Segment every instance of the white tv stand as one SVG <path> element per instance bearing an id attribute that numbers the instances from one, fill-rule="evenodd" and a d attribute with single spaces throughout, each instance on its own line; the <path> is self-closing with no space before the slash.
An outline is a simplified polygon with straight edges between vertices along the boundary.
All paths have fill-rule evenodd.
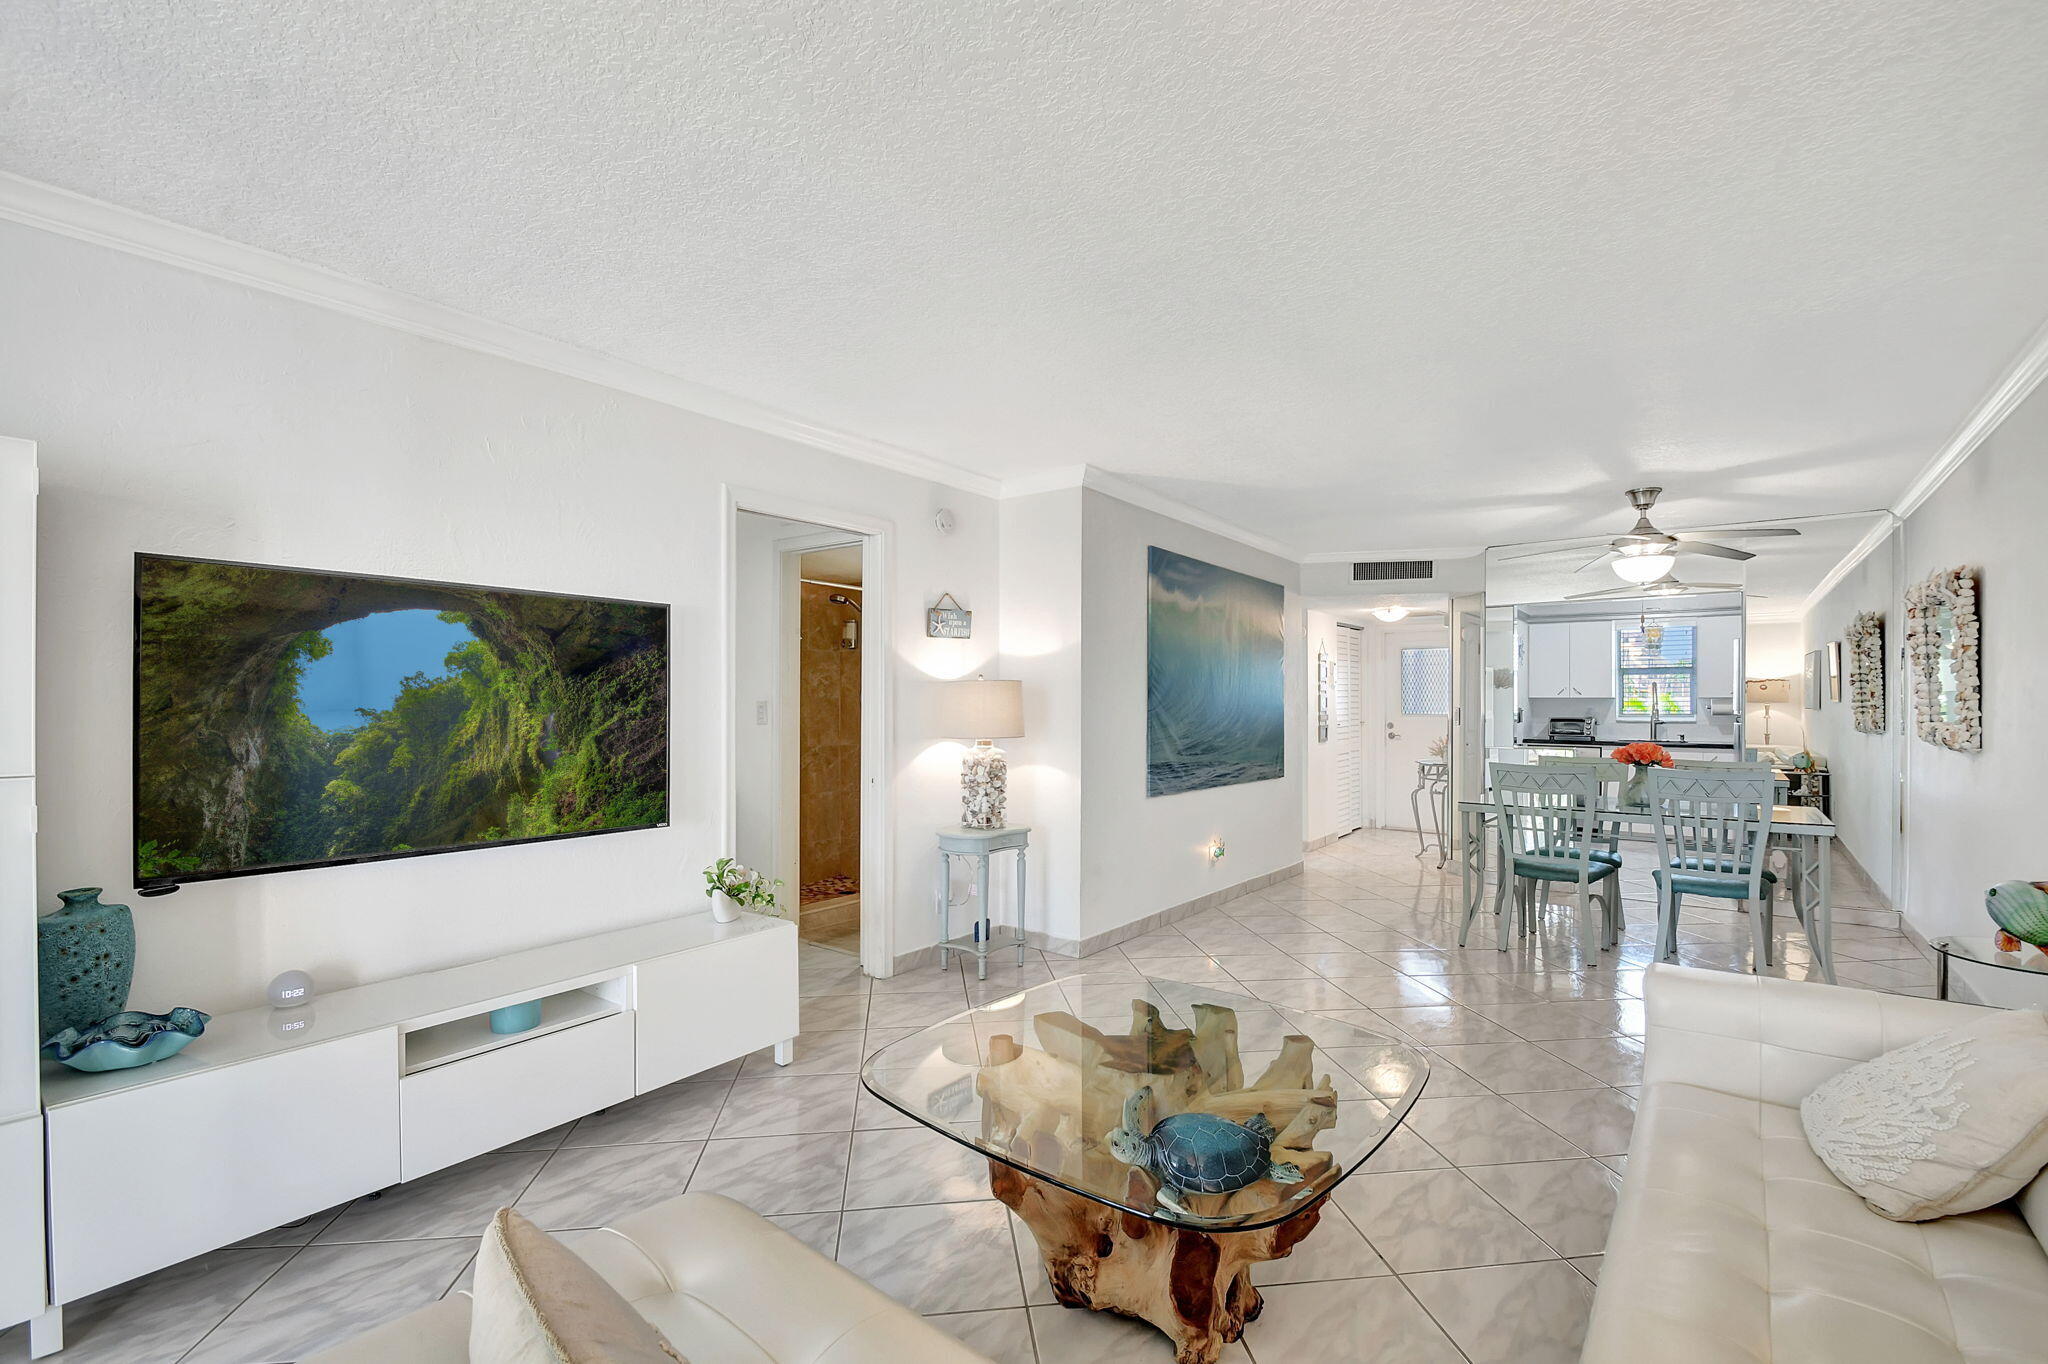
<path id="1" fill-rule="evenodd" d="M 51 1308 L 31 1330 L 35 1358 L 60 1350 L 62 1304 L 362 1195 L 426 1174 L 766 1047 L 785 1065 L 798 1027 L 797 932 L 793 922 L 747 914 L 725 925 L 701 910 L 642 926 L 522 951 L 483 962 L 336 991 L 295 1010 L 252 1009 L 214 1017 L 203 1036 L 176 1057 L 138 1069 L 90 1074 L 46 1066 L 42 1087 L 48 1163 Z M 543 1022 L 527 1033 L 492 1035 L 484 1017 L 492 1008 L 542 998 Z"/>

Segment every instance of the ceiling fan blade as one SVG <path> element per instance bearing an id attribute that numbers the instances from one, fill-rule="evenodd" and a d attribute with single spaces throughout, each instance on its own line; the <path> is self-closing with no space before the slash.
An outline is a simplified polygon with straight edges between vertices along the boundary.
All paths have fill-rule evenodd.
<path id="1" fill-rule="evenodd" d="M 1714 543 L 1686 541 L 1673 548 L 1679 553 L 1703 555 L 1737 561 L 1746 561 L 1757 557 L 1752 552 Z"/>
<path id="2" fill-rule="evenodd" d="M 1578 568 L 1576 572 L 1586 572 L 1607 563 L 1611 560 L 1620 557 L 1617 551 L 1607 550 Z"/>
<path id="3" fill-rule="evenodd" d="M 1575 601 L 1623 596 L 1641 595 L 1641 588 L 1631 586 L 1577 594 L 1568 595 L 1564 600 Z"/>
<path id="4" fill-rule="evenodd" d="M 1501 556 L 1499 562 L 1506 562 L 1584 552 L 1603 542 L 1596 539 L 1589 539 L 1581 542 L 1518 554 Z"/>
<path id="5" fill-rule="evenodd" d="M 1677 538 L 1682 541 L 1692 541 L 1712 538 L 1756 538 L 1795 537 L 1801 534 L 1800 529 L 1788 527 L 1738 527 L 1709 531 L 1677 533 Z"/>

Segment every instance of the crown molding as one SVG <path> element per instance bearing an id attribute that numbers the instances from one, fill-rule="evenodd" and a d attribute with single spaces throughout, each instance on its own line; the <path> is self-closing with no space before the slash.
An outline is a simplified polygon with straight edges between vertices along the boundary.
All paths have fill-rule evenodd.
<path id="1" fill-rule="evenodd" d="M 1821 580 L 1805 599 L 1792 619 L 1803 619 L 1853 570 L 1887 541 L 1902 523 L 1902 515 L 1888 510 Z"/>
<path id="2" fill-rule="evenodd" d="M 1487 547 L 1465 545 L 1428 547 L 1418 549 L 1404 548 L 1386 549 L 1378 548 L 1349 551 L 1320 551 L 1306 555 L 1301 562 L 1305 564 L 1345 563 L 1422 559 L 1452 561 L 1468 559 L 1486 554 Z"/>
<path id="3" fill-rule="evenodd" d="M 1806 598 L 1798 613 L 1801 619 L 1817 608 L 1826 595 L 1902 526 L 1906 518 L 1926 502 L 1955 471 L 2048 376 L 2048 322 L 2028 339 L 2016 359 L 1917 475 L 1882 519 L 1835 565 Z"/>
<path id="4" fill-rule="evenodd" d="M 1229 521 L 1090 465 L 1083 467 L 1082 486 L 1129 504 L 1184 523 L 1298 564 L 1302 561 L 1297 549 L 1248 530 Z"/>
<path id="5" fill-rule="evenodd" d="M 1072 465 L 1005 477 L 1001 484 L 1001 496 L 1005 498 L 1037 495 L 1048 492 L 1085 486 L 1089 468 L 1085 465 Z"/>
<path id="6" fill-rule="evenodd" d="M 2028 339 L 2019 355 L 1908 487 L 1891 510 L 1902 519 L 1917 509 L 2048 376 L 2048 322 Z"/>
<path id="7" fill-rule="evenodd" d="M 898 473 L 993 498 L 1003 495 L 1000 480 L 923 454 L 832 427 L 648 367 L 396 291 L 331 270 L 10 173 L 0 172 L 0 218 L 325 308 L 400 331 L 578 379 L 726 423 L 854 459 Z"/>

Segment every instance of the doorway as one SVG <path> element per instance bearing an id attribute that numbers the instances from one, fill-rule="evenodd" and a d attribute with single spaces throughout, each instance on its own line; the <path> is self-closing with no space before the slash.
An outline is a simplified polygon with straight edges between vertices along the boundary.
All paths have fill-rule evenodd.
<path id="1" fill-rule="evenodd" d="M 1373 643 L 1371 703 L 1374 714 L 1368 733 L 1368 774 L 1375 805 L 1375 824 L 1382 828 L 1415 829 L 1417 819 L 1411 796 L 1418 782 L 1418 762 L 1446 756 L 1450 735 L 1451 689 L 1450 631 L 1446 622 L 1385 627 L 1375 632 Z M 1426 825 L 1431 817 L 1425 808 L 1421 817 Z"/>
<path id="2" fill-rule="evenodd" d="M 796 708 L 798 726 L 796 872 L 799 937 L 858 957 L 860 917 L 860 794 L 862 599 L 862 548 L 857 540 L 841 545 L 787 551 L 795 560 L 798 588 Z"/>
<path id="3" fill-rule="evenodd" d="M 1362 719 L 1363 701 L 1364 629 L 1338 621 L 1332 641 L 1330 720 L 1330 737 L 1334 761 L 1335 799 L 1338 833 L 1348 833 L 1363 826 L 1366 819 Z"/>
<path id="4" fill-rule="evenodd" d="M 871 578 L 874 572 L 872 535 L 799 519 L 734 508 L 731 617 L 733 719 L 731 844 L 739 861 L 780 880 L 779 912 L 796 923 L 807 947 L 861 957 L 864 911 L 875 899 L 869 790 L 876 782 L 873 755 L 876 710 L 875 651 L 869 643 Z"/>

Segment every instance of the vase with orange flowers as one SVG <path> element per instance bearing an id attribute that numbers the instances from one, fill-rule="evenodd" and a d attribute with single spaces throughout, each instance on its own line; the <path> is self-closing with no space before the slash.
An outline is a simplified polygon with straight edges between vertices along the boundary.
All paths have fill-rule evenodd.
<path id="1" fill-rule="evenodd" d="M 1667 750 L 1658 744 L 1650 742 L 1633 742 L 1617 749 L 1611 754 L 1612 760 L 1630 767 L 1630 774 L 1621 788 L 1620 801 L 1623 806 L 1640 806 L 1645 804 L 1644 787 L 1650 767 L 1673 767 L 1676 763 Z"/>

